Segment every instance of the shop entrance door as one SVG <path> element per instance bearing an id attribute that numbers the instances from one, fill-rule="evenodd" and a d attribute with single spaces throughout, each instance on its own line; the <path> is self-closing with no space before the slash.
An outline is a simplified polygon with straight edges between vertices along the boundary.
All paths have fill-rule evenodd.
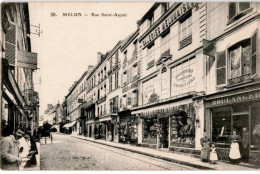
<path id="1" fill-rule="evenodd" d="M 237 114 L 233 115 L 233 129 L 236 129 L 237 130 L 237 134 L 241 136 L 243 131 L 243 128 L 247 128 L 248 131 L 249 129 L 249 114 L 240 114 L 236 115 Z"/>
<path id="2" fill-rule="evenodd" d="M 168 148 L 168 139 L 169 131 L 168 133 L 169 127 L 169 119 L 167 118 L 161 118 L 160 121 L 162 127 L 161 131 L 162 131 L 160 138 L 160 142 L 163 148 Z"/>
<path id="3" fill-rule="evenodd" d="M 89 126 L 89 137 L 91 137 L 92 131 L 92 126 Z"/>

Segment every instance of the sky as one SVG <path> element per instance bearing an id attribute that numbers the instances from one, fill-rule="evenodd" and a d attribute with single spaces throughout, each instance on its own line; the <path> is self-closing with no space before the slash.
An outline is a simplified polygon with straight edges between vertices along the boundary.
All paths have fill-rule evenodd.
<path id="1" fill-rule="evenodd" d="M 147 11 L 154 4 L 151 2 L 29 2 L 30 24 L 36 26 L 40 25 L 41 33 L 40 37 L 31 33 L 32 52 L 38 53 L 38 69 L 34 74 L 35 91 L 39 92 L 40 104 L 40 115 L 42 115 L 46 109 L 48 104 L 53 104 L 62 103 L 70 88 L 74 82 L 78 80 L 87 69 L 88 65 L 96 65 L 97 61 L 97 52 L 105 53 L 113 48 L 119 40 L 122 40 L 137 29 L 137 21 L 142 18 Z M 126 14 L 126 17 L 102 16 L 101 13 L 111 13 Z M 63 16 L 63 13 L 81 13 L 83 16 Z M 36 27 L 31 26 L 31 32 L 38 32 Z M 97 17 L 91 16 L 92 13 L 101 14 Z M 56 16 L 51 16 L 54 12 Z"/>

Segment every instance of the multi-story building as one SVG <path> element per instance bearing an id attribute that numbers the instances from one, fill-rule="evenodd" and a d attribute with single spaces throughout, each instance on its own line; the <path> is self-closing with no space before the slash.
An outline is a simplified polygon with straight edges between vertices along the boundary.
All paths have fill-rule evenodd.
<path id="1" fill-rule="evenodd" d="M 259 59 L 260 48 L 258 44 L 260 40 L 259 30 L 260 22 L 260 4 L 257 2 L 237 2 L 223 3 L 207 3 L 206 14 L 206 24 L 207 36 L 204 42 L 205 62 L 207 68 L 205 71 L 206 95 L 200 98 L 204 100 L 205 114 L 204 130 L 205 130 L 212 143 L 216 143 L 217 151 L 224 159 L 228 159 L 228 154 L 230 146 L 229 137 L 235 129 L 238 135 L 242 135 L 243 127 L 247 129 L 249 135 L 247 139 L 243 139 L 243 143 L 248 141 L 248 147 L 245 154 L 248 154 L 250 162 L 255 163 L 259 161 L 260 151 L 260 99 L 260 57 Z"/>
<path id="2" fill-rule="evenodd" d="M 118 111 L 119 119 L 119 125 L 118 129 L 119 137 L 119 142 L 124 142 L 137 143 L 137 128 L 138 120 L 136 115 L 131 115 L 131 109 L 138 106 L 138 83 L 140 68 L 140 59 L 138 59 L 138 50 L 139 42 L 137 41 L 139 30 L 137 30 L 124 40 L 121 45 L 120 53 L 122 64 L 121 62 L 122 67 L 120 72 L 121 76 L 121 81 L 120 86 L 121 84 L 120 99 L 120 110 Z"/>
<path id="3" fill-rule="evenodd" d="M 204 91 L 203 74 L 203 68 L 196 67 L 203 67 L 203 63 L 202 40 L 206 37 L 205 24 L 205 3 L 199 3 L 196 8 L 193 3 L 187 2 L 172 2 L 170 3 L 155 3 L 151 8 L 138 22 L 140 30 L 138 39 L 140 46 L 138 51 L 141 60 L 140 67 L 138 106 L 132 110 L 132 115 L 137 115 L 139 119 L 138 124 L 138 143 L 147 146 L 166 148 L 173 150 L 177 150 L 182 149 L 194 151 L 200 148 L 200 140 L 203 130 L 203 128 L 197 120 L 203 120 L 203 115 L 195 114 L 199 111 L 192 98 L 199 95 Z"/>
<path id="4" fill-rule="evenodd" d="M 1 24 L 1 44 L 2 48 L 1 61 L 2 70 L 1 75 L 1 98 L 0 102 L 1 108 L 2 121 L 14 130 L 19 127 L 25 129 L 29 128 L 33 130 L 38 122 L 39 110 L 39 100 L 38 93 L 34 91 L 33 73 L 37 68 L 37 54 L 31 52 L 31 41 L 29 36 L 30 34 L 30 24 L 28 3 L 2 3 L 1 6 L 2 17 Z"/>

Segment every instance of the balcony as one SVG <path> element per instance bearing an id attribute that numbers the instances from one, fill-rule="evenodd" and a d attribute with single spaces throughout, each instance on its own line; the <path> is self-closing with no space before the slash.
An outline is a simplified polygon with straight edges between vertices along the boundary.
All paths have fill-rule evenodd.
<path id="1" fill-rule="evenodd" d="M 109 71 L 108 69 L 107 75 L 108 73 L 108 77 L 112 72 L 112 69 L 111 69 Z"/>
<path id="2" fill-rule="evenodd" d="M 246 83 L 252 81 L 251 78 L 251 74 L 247 74 L 234 78 L 228 79 L 228 86 L 234 86 L 242 83 Z"/>
<path id="3" fill-rule="evenodd" d="M 187 37 L 181 41 L 180 42 L 180 49 L 181 49 L 187 46 L 192 43 L 192 35 L 191 35 Z"/>
<path id="4" fill-rule="evenodd" d="M 97 99 L 97 104 L 99 104 L 105 101 L 106 101 L 106 96 L 103 97 L 98 100 Z"/>
<path id="5" fill-rule="evenodd" d="M 119 65 L 117 64 L 113 66 L 113 71 L 116 71 L 119 67 Z"/>

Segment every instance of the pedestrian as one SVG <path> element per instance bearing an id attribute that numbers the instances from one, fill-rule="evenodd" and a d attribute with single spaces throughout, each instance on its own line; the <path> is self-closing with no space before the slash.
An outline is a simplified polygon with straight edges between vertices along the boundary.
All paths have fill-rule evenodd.
<path id="1" fill-rule="evenodd" d="M 204 136 L 200 139 L 201 147 L 202 145 L 201 154 L 201 159 L 203 162 L 207 162 L 209 161 L 210 147 L 210 141 L 208 137 L 207 139 L 207 134 L 206 132 L 202 135 Z"/>
<path id="2" fill-rule="evenodd" d="M 241 154 L 239 148 L 239 143 L 241 140 L 241 136 L 236 134 L 236 130 L 235 129 L 232 131 L 232 135 L 230 135 L 229 139 L 231 143 L 229 155 L 230 161 L 233 164 L 238 164 L 240 162 Z"/>
<path id="3" fill-rule="evenodd" d="M 1 141 L 1 169 L 4 170 L 18 170 L 19 168 L 19 164 L 24 160 L 20 157 L 19 156 L 19 142 L 18 140 L 22 137 L 23 131 L 19 129 L 16 129 L 14 136 L 11 131 L 11 130 L 8 131 L 12 134 L 10 136 L 4 137 Z M 10 130 L 10 127 L 9 128 Z"/>
<path id="4" fill-rule="evenodd" d="M 25 136 L 25 132 L 22 130 L 23 132 L 22 137 L 18 140 L 19 142 L 19 155 L 20 157 L 26 159 L 22 162 L 21 163 L 19 167 L 19 170 L 23 170 L 24 167 L 29 159 L 28 160 L 29 151 L 30 149 L 28 144 L 24 136 Z"/>
<path id="5" fill-rule="evenodd" d="M 30 160 L 27 163 L 25 167 L 28 167 L 33 166 L 37 164 L 36 155 L 37 153 L 38 155 L 38 151 L 35 139 L 34 138 L 31 134 L 30 130 L 26 130 L 25 134 L 25 138 L 27 143 L 29 147 L 29 152 L 28 156 Z"/>
<path id="6" fill-rule="evenodd" d="M 39 125 L 40 124 L 36 124 L 36 127 L 33 132 L 33 135 L 36 141 L 39 142 L 40 138 Z"/>
<path id="7" fill-rule="evenodd" d="M 216 161 L 218 161 L 218 158 L 215 146 L 214 142 L 211 146 L 210 155 L 210 163 L 215 164 L 216 164 Z"/>
<path id="8" fill-rule="evenodd" d="M 244 162 L 248 162 L 249 158 L 249 134 L 246 127 L 244 127 L 243 130 L 242 134 L 241 147 L 241 153 L 242 159 Z"/>

